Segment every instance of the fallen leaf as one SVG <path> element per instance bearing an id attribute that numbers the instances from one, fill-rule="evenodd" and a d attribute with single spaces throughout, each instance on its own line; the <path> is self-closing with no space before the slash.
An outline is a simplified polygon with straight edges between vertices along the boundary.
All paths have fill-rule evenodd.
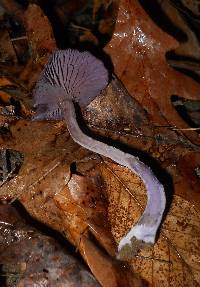
<path id="1" fill-rule="evenodd" d="M 178 137 L 195 145 L 190 149 L 196 148 L 196 157 L 198 160 L 199 147 L 199 134 L 191 129 L 188 125 L 180 116 L 172 104 L 171 99 L 173 95 L 180 96 L 187 100 L 197 100 L 199 96 L 200 85 L 190 78 L 170 67 L 166 60 L 166 53 L 169 51 L 178 47 L 178 42 L 159 28 L 150 18 L 142 8 L 137 0 L 133 1 L 122 0 L 120 3 L 114 34 L 111 40 L 106 47 L 105 50 L 111 57 L 115 68 L 115 72 L 126 88 L 131 96 L 138 101 L 145 111 L 147 111 L 147 116 L 153 128 L 155 140 L 149 151 L 154 158 L 161 159 L 162 164 L 172 176 L 174 183 L 181 182 L 184 178 L 180 175 L 184 173 L 185 165 L 181 164 L 181 158 L 185 156 L 190 157 L 190 153 L 195 157 L 194 153 L 188 149 L 180 149 L 180 145 L 176 144 Z M 181 184 L 174 184 L 176 193 L 189 199 L 199 208 L 200 206 L 200 198 L 198 193 L 194 192 L 189 177 L 184 177 L 188 190 L 184 191 Z M 198 177 L 194 175 L 196 188 L 200 190 L 200 182 Z M 156 140 L 163 137 L 165 145 L 164 147 Z M 199 164 L 195 159 L 196 166 L 190 171 L 195 175 L 195 168 L 198 168 Z M 176 132 L 171 129 L 176 127 Z M 172 139 L 176 140 L 172 145 Z M 171 138 L 171 143 L 167 142 Z M 177 163 L 178 169 L 176 168 Z"/>
<path id="2" fill-rule="evenodd" d="M 99 241 L 108 253 L 114 256 L 114 241 L 109 228 L 109 223 L 106 216 L 105 199 L 101 194 L 102 182 L 96 165 L 95 154 L 94 159 L 91 153 L 84 149 L 73 143 L 67 132 L 63 132 L 63 124 L 41 123 L 19 120 L 17 125 L 10 126 L 11 134 L 11 142 L 7 141 L 6 146 L 20 150 L 24 155 L 24 162 L 17 176 L 4 184 L 1 188 L 1 200 L 7 200 L 10 198 L 19 198 L 21 202 L 33 217 L 59 231 L 63 234 L 77 247 L 79 247 L 82 235 L 91 234 Z M 76 169 L 82 173 L 84 177 L 70 176 L 70 165 L 74 162 L 81 165 Z M 98 264 L 101 264 L 101 260 L 97 258 L 97 266 L 92 269 L 99 281 L 104 273 L 104 269 L 98 274 Z M 127 277 L 128 281 L 132 282 L 134 274 L 123 270 L 123 278 Z M 112 260 L 109 264 L 113 272 L 114 277 L 118 276 L 116 269 L 117 263 L 113 264 Z M 91 250 L 84 248 L 80 250 L 84 258 L 88 258 Z M 35 129 L 35 141 L 30 144 L 29 140 Z M 67 183 L 72 188 L 71 192 L 67 192 L 66 187 Z M 95 185 L 90 181 L 96 178 L 97 182 Z M 108 285 L 106 282 L 104 286 L 123 286 L 121 285 Z M 78 190 L 74 190 L 73 184 L 76 186 L 76 180 Z M 86 198 L 87 188 L 91 191 Z M 97 176 L 97 179 L 92 173 L 92 169 Z M 140 286 L 139 279 L 134 279 L 138 281 L 138 286 Z M 96 246 L 96 252 L 100 254 Z M 94 191 L 98 186 L 98 191 Z M 109 257 L 105 260 L 110 261 Z M 80 179 L 83 183 L 79 183 Z"/>
<path id="3" fill-rule="evenodd" d="M 180 45 L 175 49 L 175 55 L 190 57 L 194 59 L 196 58 L 198 60 L 200 56 L 200 48 L 198 42 L 198 37 L 196 33 L 195 32 L 195 22 L 197 22 L 194 16 L 192 17 L 190 13 L 186 13 L 189 12 L 187 5 L 191 5 L 191 9 L 197 8 L 197 2 L 195 1 L 189 1 L 187 4 L 187 1 L 163 1 L 163 3 L 161 3 L 161 8 L 173 23 L 179 28 L 182 33 L 180 34 L 185 34 L 185 39 L 186 40 L 180 41 Z M 178 2 L 183 2 L 181 7 Z"/>
<path id="4" fill-rule="evenodd" d="M 39 75 L 50 54 L 51 54 L 56 47 L 56 43 L 54 38 L 52 29 L 48 19 L 41 10 L 39 6 L 33 4 L 29 5 L 25 13 L 24 18 L 26 30 L 29 42 L 29 49 L 31 49 L 31 56 L 26 66 L 19 76 L 19 79 L 26 84 L 27 89 L 33 88 L 33 86 L 38 78 Z"/>
<path id="5" fill-rule="evenodd" d="M 99 243 L 110 256 L 115 256 L 115 244 L 107 218 L 107 209 L 108 203 L 106 199 L 106 193 L 103 197 L 102 190 L 104 187 L 104 182 L 96 167 L 96 161 L 98 162 L 100 158 L 79 146 L 72 141 L 63 123 L 61 122 L 32 122 L 29 120 L 14 120 L 6 121 L 9 134 L 5 139 L 1 138 L 1 147 L 17 150 L 23 154 L 24 159 L 18 175 L 3 184 L 1 188 L 1 200 L 19 199 L 31 215 L 38 220 L 65 234 L 66 238 L 77 247 L 88 262 L 96 277 L 101 282 L 105 276 L 105 270 L 98 271 L 102 263 L 101 256 L 101 251 L 98 246 L 94 247 L 99 255 L 96 259 L 91 261 L 91 252 L 88 244 L 94 246 L 93 239 L 90 239 L 90 233 Z M 108 264 L 113 274 L 114 281 L 103 282 L 104 286 L 123 286 L 120 280 L 126 280 L 128 286 L 134 280 L 140 287 L 140 281 L 134 273 L 125 269 L 121 270 L 121 276 L 119 276 L 120 267 L 116 261 L 108 256 L 104 257 L 104 264 Z M 70 168 L 76 162 L 77 170 L 84 176 L 71 175 Z M 81 245 L 81 239 L 83 235 L 87 237 L 92 241 L 85 246 Z M 68 193 L 65 185 L 69 186 Z"/>
<path id="6" fill-rule="evenodd" d="M 0 225 L 1 235 L 0 239 L 1 243 L 1 251 L 0 255 L 1 269 L 0 280 L 1 286 L 16 286 L 20 287 L 25 286 L 34 286 L 38 285 L 43 286 L 59 286 L 64 285 L 89 287 L 90 286 L 99 287 L 99 284 L 88 270 L 75 258 L 71 256 L 70 251 L 66 247 L 62 247 L 55 239 L 40 233 L 26 223 L 24 219 L 14 208 L 9 205 L 0 205 Z"/>
<path id="7" fill-rule="evenodd" d="M 136 272 L 152 286 L 186 286 L 199 286 L 200 282 L 200 266 L 199 261 L 200 251 L 199 247 L 200 239 L 200 221 L 199 214 L 192 204 L 178 196 L 174 195 L 173 200 L 165 220 L 162 225 L 160 235 L 157 242 L 153 247 L 143 250 L 136 256 L 134 260 L 129 259 L 129 263 Z M 117 242 L 130 230 L 131 226 L 135 224 L 139 218 L 145 206 L 145 200 L 146 196 L 144 188 L 141 188 L 142 184 L 141 180 L 133 174 L 127 169 L 126 170 L 118 165 L 109 163 L 109 165 L 105 164 L 101 165 L 101 173 L 107 184 L 107 194 L 109 203 L 108 211 L 109 221 L 111 224 L 113 234 Z"/>
<path id="8" fill-rule="evenodd" d="M 161 126 L 169 126 L 181 128 L 188 128 L 188 126 L 178 114 L 171 104 L 171 95 L 176 95 L 181 96 L 187 99 L 198 99 L 200 85 L 190 78 L 176 71 L 167 64 L 166 57 L 166 53 L 171 50 L 176 48 L 179 44 L 172 37 L 165 33 L 157 26 L 153 22 L 141 7 L 137 0 L 132 1 L 122 0 L 119 7 L 118 16 L 113 36 L 111 40 L 108 44 L 105 50 L 111 57 L 115 68 L 115 72 L 119 78 L 123 83 L 128 91 L 142 106 L 147 112 L 150 119 L 154 125 Z M 186 130 L 178 133 L 185 135 L 193 144 L 200 144 L 199 136 L 195 132 Z M 160 131 L 166 133 L 166 129 L 161 128 Z"/>

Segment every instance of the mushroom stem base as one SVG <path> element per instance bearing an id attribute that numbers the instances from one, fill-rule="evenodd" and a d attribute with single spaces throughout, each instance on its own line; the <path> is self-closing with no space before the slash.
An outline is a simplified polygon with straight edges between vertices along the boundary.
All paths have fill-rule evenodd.
<path id="1" fill-rule="evenodd" d="M 119 249 L 117 255 L 117 259 L 125 261 L 133 259 L 141 249 L 146 248 L 148 248 L 152 246 L 152 244 L 151 243 L 147 243 L 142 240 L 138 240 L 136 237 L 132 237 L 134 238 L 131 238 L 130 243 L 127 243 L 120 248 L 122 249 Z"/>

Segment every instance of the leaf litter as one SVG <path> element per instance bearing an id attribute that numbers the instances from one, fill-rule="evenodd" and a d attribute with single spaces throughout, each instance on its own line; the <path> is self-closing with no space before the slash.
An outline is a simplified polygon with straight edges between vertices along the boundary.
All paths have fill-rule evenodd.
<path id="1" fill-rule="evenodd" d="M 1 200 L 9 200 L 17 198 L 34 218 L 61 232 L 79 250 L 95 276 L 102 286 L 141 286 L 147 283 L 151 286 L 200 286 L 199 243 L 199 180 L 192 171 L 199 166 L 199 142 L 196 132 L 175 132 L 162 126 L 183 128 L 188 126 L 177 116 L 168 103 L 165 108 L 159 100 L 164 98 L 163 91 L 170 97 L 157 72 L 158 67 L 161 75 L 161 63 L 164 67 L 164 74 L 168 83 L 170 78 L 174 87 L 188 97 L 196 99 L 199 86 L 193 81 L 167 67 L 165 61 L 165 52 L 178 45 L 172 38 L 160 30 L 151 21 L 151 29 L 142 33 L 137 26 L 140 20 L 145 29 L 150 20 L 136 1 L 121 1 L 116 25 L 112 40 L 106 50 L 111 55 L 117 75 L 133 98 L 128 95 L 117 79 L 113 80 L 104 93 L 83 112 L 84 118 L 94 132 L 149 154 L 161 163 L 173 179 L 175 193 L 173 196 L 169 211 L 163 223 L 157 243 L 153 247 L 142 251 L 124 267 L 113 258 L 116 246 L 120 239 L 139 218 L 146 204 L 146 194 L 141 180 L 129 171 L 80 147 L 72 141 L 62 122 L 30 122 L 31 112 L 29 106 L 32 87 L 50 53 L 55 49 L 55 43 L 49 22 L 37 5 L 30 5 L 25 15 L 28 37 L 33 50 L 30 60 L 19 75 L 20 83 L 28 92 L 23 91 L 26 112 L 24 117 L 1 115 L 1 126 L 5 130 L 0 140 L 1 148 L 14 149 L 24 154 L 24 161 L 18 175 L 3 184 L 0 193 Z M 120 49 L 137 56 L 137 61 L 129 58 L 139 69 L 130 69 L 134 64 L 125 67 L 120 55 Z M 32 17 L 32 13 L 46 28 L 50 33 L 40 34 L 40 30 Z M 2 89 L 15 82 L 2 76 L 0 84 Z M 185 166 L 192 155 L 194 159 L 189 166 L 190 176 L 186 176 Z M 130 41 L 130 46 L 125 43 L 128 35 L 136 37 L 139 42 Z M 141 44 L 145 37 L 151 37 L 141 49 Z M 46 50 L 42 54 L 43 48 L 41 43 L 46 43 Z M 130 24 L 135 29 L 135 33 L 131 34 Z M 139 75 L 134 76 L 134 71 L 139 71 Z M 182 88 L 176 81 L 184 83 Z M 133 115 L 134 108 L 137 113 L 137 117 Z M 136 274 L 140 274 L 143 284 Z M 41 42 L 44 36 L 47 42 Z M 141 74 L 145 77 L 145 86 Z M 75 172 L 71 169 L 75 164 Z M 102 108 L 105 104 L 109 109 Z M 156 55 L 154 49 L 158 49 Z M 157 94 L 156 103 L 154 98 Z M 169 121 L 168 115 L 172 116 Z"/>

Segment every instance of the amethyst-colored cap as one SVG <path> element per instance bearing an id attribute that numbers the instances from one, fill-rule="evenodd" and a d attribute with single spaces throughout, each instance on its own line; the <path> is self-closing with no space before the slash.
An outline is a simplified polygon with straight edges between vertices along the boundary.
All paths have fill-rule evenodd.
<path id="1" fill-rule="evenodd" d="M 78 50 L 69 49 L 65 50 L 58 50 L 53 53 L 45 67 L 36 85 L 34 92 L 34 107 L 36 107 L 36 114 L 34 117 L 35 120 L 42 119 L 62 119 L 61 111 L 58 105 L 58 99 L 61 95 L 78 103 L 82 107 L 87 106 L 100 92 L 108 83 L 108 72 L 103 63 L 103 62 L 98 59 L 90 53 L 86 51 L 80 53 Z"/>

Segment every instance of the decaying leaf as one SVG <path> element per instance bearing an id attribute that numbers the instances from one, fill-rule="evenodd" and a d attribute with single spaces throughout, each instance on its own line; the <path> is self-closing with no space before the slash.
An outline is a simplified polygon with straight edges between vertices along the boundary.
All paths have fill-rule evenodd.
<path id="1" fill-rule="evenodd" d="M 53 51 L 56 47 L 55 38 L 54 40 L 53 32 L 47 17 L 43 13 L 39 6 L 32 4 L 27 9 L 24 16 L 24 19 L 26 27 L 26 31 L 29 42 L 31 52 L 31 56 L 25 68 L 19 76 L 21 81 L 26 83 L 26 88 L 32 88 L 36 81 L 41 71 L 49 56 Z"/>
<path id="2" fill-rule="evenodd" d="M 161 229 L 161 233 L 157 242 L 153 247 L 138 254 L 134 260 L 129 261 L 133 268 L 139 272 L 145 280 L 149 282 L 151 286 L 184 286 L 199 286 L 200 282 L 199 273 L 200 269 L 199 260 L 200 251 L 199 247 L 200 239 L 200 232 L 199 215 L 192 204 L 175 195 L 172 204 Z M 133 176 L 129 170 L 124 171 L 120 166 L 108 164 L 109 166 L 105 165 L 101 167 L 102 174 L 107 184 L 109 207 L 109 221 L 111 222 L 112 232 L 117 241 L 124 235 L 137 220 L 140 216 L 145 205 L 145 194 L 141 187 L 142 184 L 139 178 Z"/>
<path id="3" fill-rule="evenodd" d="M 169 206 L 157 243 L 152 247 L 143 250 L 132 259 L 128 258 L 125 266 L 115 259 L 116 245 L 141 215 L 146 203 L 146 193 L 141 179 L 127 169 L 84 149 L 73 142 L 69 135 L 63 122 L 33 122 L 29 119 L 31 114 L 30 105 L 31 90 L 48 56 L 56 47 L 50 23 L 37 5 L 29 5 L 25 15 L 26 30 L 32 52 L 31 57 L 20 77 L 20 82 L 26 89 L 20 90 L 21 96 L 18 100 L 21 104 L 25 103 L 24 113 L 9 115 L 1 114 L 0 119 L 2 134 L 0 145 L 2 149 L 12 149 L 23 153 L 24 160 L 17 176 L 3 183 L 0 190 L 0 200 L 19 200 L 24 206 L 31 216 L 60 232 L 77 248 L 101 285 L 107 287 L 136 286 L 200 286 L 200 248 L 200 230 L 198 209 L 200 205 L 199 190 L 199 136 L 193 131 L 175 131 L 174 128 L 188 128 L 172 106 L 171 95 L 179 95 L 187 99 L 197 99 L 200 86 L 192 80 L 173 70 L 167 63 L 165 57 L 166 52 L 179 46 L 174 39 L 160 30 L 149 18 L 136 0 L 132 1 L 121 0 L 114 35 L 106 50 L 111 55 L 117 77 L 123 82 L 124 87 L 115 76 L 105 91 L 83 111 L 84 120 L 94 132 L 113 139 L 112 144 L 121 144 L 132 153 L 134 147 L 143 160 L 153 168 L 165 185 Z M 1 98 L 10 106 L 11 93 L 4 89 L 14 82 L 5 77 L 0 80 L 2 89 Z M 169 177 L 151 157 L 161 162 L 163 167 L 172 175 L 176 193 L 169 199 L 173 192 Z M 141 274 L 141 281 L 136 273 Z M 44 25 L 44 30 L 39 29 Z M 100 1 L 96 1 L 97 7 Z"/>
<path id="4" fill-rule="evenodd" d="M 9 205 L 0 205 L 0 228 L 1 232 L 0 241 L 0 261 L 1 265 L 0 280 L 1 286 L 15 287 L 30 286 L 58 286 L 79 286 L 90 287 L 88 286 L 101 287 L 89 271 L 85 267 L 85 266 L 79 263 L 77 259 L 71 256 L 69 251 L 66 247 L 62 247 L 56 240 L 40 233 L 28 225 L 21 216 L 17 213 L 15 209 Z"/>
<path id="5" fill-rule="evenodd" d="M 26 33 L 24 25 L 24 13 L 25 9 L 16 1 L 12 0 L 6 1 L 2 0 L 0 4 L 1 23 L 0 27 L 1 41 L 0 64 L 1 70 L 1 74 L 12 73 L 14 77 L 14 75 L 18 75 L 22 70 L 29 57 L 29 53 L 28 44 Z"/>
<path id="6" fill-rule="evenodd" d="M 166 60 L 166 52 L 176 48 L 178 44 L 172 37 L 165 33 L 157 26 L 153 22 L 141 7 L 138 1 L 127 1 L 125 0 L 120 2 L 118 17 L 112 39 L 107 45 L 106 50 L 112 58 L 116 73 L 125 86 L 128 91 L 141 105 L 147 112 L 147 116 L 153 127 L 155 140 L 149 151 L 153 157 L 160 159 L 163 165 L 172 176 L 174 184 L 175 183 L 184 181 L 182 176 L 185 166 L 178 162 L 178 169 L 175 165 L 183 156 L 190 157 L 190 149 L 180 151 L 180 145 L 175 144 L 170 144 L 168 140 L 183 138 L 196 145 L 190 148 L 197 148 L 195 155 L 192 150 L 192 158 L 196 157 L 195 161 L 196 165 L 191 172 L 195 174 L 194 169 L 199 167 L 198 159 L 199 157 L 199 134 L 191 129 L 188 125 L 180 116 L 172 105 L 171 98 L 174 95 L 180 96 L 186 99 L 196 100 L 199 99 L 199 92 L 200 88 L 199 84 L 190 78 L 176 71 L 170 67 Z M 184 191 L 181 184 L 175 184 L 175 192 L 194 203 L 199 207 L 199 194 L 194 192 L 190 178 L 184 176 L 188 190 Z M 194 175 L 193 179 L 198 190 L 200 189 L 200 182 L 198 177 Z M 164 138 L 164 146 L 157 141 Z M 176 131 L 172 130 L 176 127 Z"/>
<path id="7" fill-rule="evenodd" d="M 181 55 L 187 57 L 191 57 L 191 58 L 199 60 L 200 56 L 200 49 L 198 41 L 198 37 L 195 32 L 195 30 L 191 28 L 196 26 L 198 27 L 198 20 L 193 13 L 193 17 L 192 18 L 191 12 L 196 14 L 197 12 L 198 1 L 185 1 L 183 0 L 179 1 L 175 1 L 171 0 L 173 1 L 162 1 L 161 6 L 161 8 L 169 18 L 180 30 L 181 34 L 182 34 L 186 35 L 181 37 L 186 39 L 182 40 L 180 45 L 175 50 L 176 55 Z M 197 29 L 198 32 L 198 28 Z"/>
<path id="8" fill-rule="evenodd" d="M 81 237 L 92 234 L 112 257 L 115 253 L 114 248 L 115 244 L 109 226 L 106 215 L 106 204 L 105 196 L 101 195 L 102 183 L 104 186 L 104 182 L 95 166 L 99 159 L 94 155 L 73 143 L 66 131 L 63 130 L 63 124 L 47 123 L 39 123 L 19 120 L 11 129 L 11 145 L 7 140 L 7 147 L 17 148 L 24 153 L 24 161 L 19 173 L 16 177 L 3 185 L 1 189 L 1 199 L 4 200 L 9 198 L 19 198 L 28 211 L 33 217 L 59 231 L 65 235 L 78 249 L 81 245 Z M 96 266 L 91 262 L 90 255 L 90 249 L 88 245 L 93 244 L 93 239 L 87 245 L 80 248 L 81 253 L 88 262 L 96 277 L 101 282 L 105 276 L 103 269 L 99 274 L 98 264 L 109 264 L 113 279 L 108 282 L 104 282 L 103 286 L 123 286 L 121 282 L 126 278 L 127 286 L 134 280 L 140 284 L 138 279 L 135 278 L 132 272 L 120 269 L 116 261 L 104 256 L 104 263 L 100 259 L 96 258 Z M 70 165 L 74 162 L 80 163 L 83 167 L 80 171 L 84 178 L 73 176 L 70 178 Z M 33 125 L 35 125 L 35 142 L 30 145 L 29 140 L 34 130 Z M 73 191 L 73 177 L 78 181 L 77 186 L 78 190 Z M 67 192 L 66 187 L 67 183 L 72 190 L 71 192 Z M 101 252 L 96 246 L 96 253 L 100 256 Z M 92 169 L 96 175 L 92 176 Z M 90 182 L 93 177 L 94 183 Z M 81 193 L 85 196 L 83 200 Z"/>
<path id="9" fill-rule="evenodd" d="M 166 52 L 176 48 L 178 44 L 173 38 L 159 29 L 148 16 L 141 7 L 137 1 L 129 1 L 123 0 L 119 8 L 118 16 L 112 40 L 108 44 L 106 50 L 112 58 L 116 73 L 131 95 L 138 100 L 138 101 L 148 113 L 149 118 L 155 125 L 164 126 L 169 126 L 181 128 L 186 128 L 188 127 L 178 114 L 171 104 L 171 95 L 178 95 L 188 99 L 197 99 L 199 96 L 199 86 L 196 82 L 171 68 L 168 64 L 165 57 Z M 199 144 L 199 138 L 197 134 L 191 131 L 182 131 L 193 143 Z M 123 61 L 120 59 L 123 54 Z"/>

